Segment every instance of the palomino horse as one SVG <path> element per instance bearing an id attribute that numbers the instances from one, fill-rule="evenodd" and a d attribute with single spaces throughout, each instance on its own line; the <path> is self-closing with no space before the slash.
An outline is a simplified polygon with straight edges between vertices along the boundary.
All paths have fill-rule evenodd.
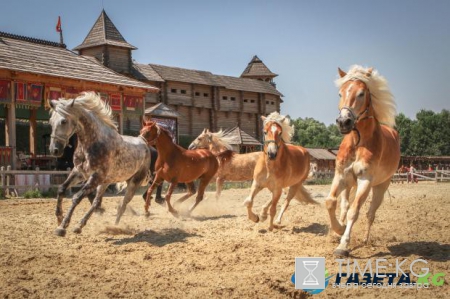
<path id="1" fill-rule="evenodd" d="M 118 133 L 117 127 L 112 118 L 112 113 L 110 107 L 102 101 L 100 97 L 91 91 L 71 100 L 52 100 L 50 104 L 52 109 L 50 121 L 52 128 L 50 147 L 50 153 L 55 156 L 60 156 L 67 144 L 70 137 L 76 133 L 78 140 L 78 145 L 74 154 L 74 168 L 64 183 L 59 187 L 56 210 L 56 214 L 59 226 L 54 233 L 60 236 L 64 236 L 75 208 L 86 195 L 95 194 L 91 207 L 74 230 L 75 234 L 80 232 L 96 208 L 100 207 L 102 197 L 109 184 L 126 181 L 128 187 L 122 203 L 117 213 L 116 224 L 118 224 L 127 204 L 132 198 L 136 190 L 149 175 L 150 151 L 145 141 L 139 137 L 123 136 Z M 66 189 L 81 181 L 86 181 L 80 190 L 73 197 L 72 205 L 63 219 L 61 203 Z"/>
<path id="2" fill-rule="evenodd" d="M 167 131 L 159 126 L 154 121 L 146 121 L 140 133 L 141 137 L 146 140 L 149 145 L 156 145 L 158 156 L 155 167 L 155 176 L 154 181 L 147 193 L 145 208 L 147 215 L 149 214 L 150 198 L 153 190 L 165 180 L 170 183 L 170 185 L 165 198 L 169 212 L 176 216 L 178 215 L 177 211 L 170 205 L 170 199 L 173 191 L 177 183 L 187 183 L 188 193 L 176 201 L 181 202 L 186 200 L 195 193 L 195 189 L 194 180 L 200 179 L 196 200 L 189 210 L 190 214 L 203 198 L 205 190 L 210 181 L 215 174 L 218 168 L 218 163 L 216 157 L 208 150 L 201 149 L 197 150 L 187 150 L 173 143 L 172 139 Z"/>
<path id="3" fill-rule="evenodd" d="M 330 218 L 332 230 L 342 237 L 339 245 L 333 254 L 340 256 L 348 256 L 351 231 L 358 217 L 360 209 L 372 188 L 373 195 L 367 216 L 368 220 L 366 242 L 368 242 L 370 229 L 375 217 L 376 211 L 380 205 L 393 175 L 398 168 L 400 156 L 400 147 L 398 133 L 394 130 L 396 109 L 393 97 L 384 78 L 371 68 L 366 69 L 360 66 L 353 66 L 347 74 L 339 68 L 340 78 L 335 81 L 339 89 L 340 100 L 339 105 L 340 114 L 336 121 L 342 134 L 345 134 L 340 146 L 336 161 L 335 175 L 332 184 L 331 189 L 326 201 L 326 205 Z M 338 195 L 341 195 L 341 205 L 340 222 L 338 222 L 335 213 Z M 345 227 L 345 217 L 348 223 Z"/>
<path id="4" fill-rule="evenodd" d="M 289 204 L 292 198 L 294 198 L 304 203 L 309 203 L 316 204 L 302 184 L 307 178 L 309 174 L 310 164 L 310 158 L 306 149 L 300 146 L 291 145 L 285 143 L 290 141 L 294 129 L 290 125 L 290 120 L 284 116 L 279 115 L 278 112 L 273 112 L 267 118 L 262 116 L 265 136 L 264 153 L 260 157 L 254 170 L 253 180 L 250 195 L 243 203 L 247 206 L 249 219 L 257 223 L 260 218 L 252 212 L 253 200 L 257 193 L 264 188 L 268 188 L 272 193 L 272 198 L 264 205 L 260 215 L 262 221 L 266 220 L 269 207 L 270 205 L 270 221 L 269 230 L 272 231 L 274 227 L 279 229 L 279 225 L 274 225 L 274 219 L 276 212 L 276 207 L 282 193 L 282 189 L 286 187 L 290 187 L 284 204 L 276 222 L 280 225 L 282 216 Z"/>
<path id="5" fill-rule="evenodd" d="M 257 152 L 242 154 L 238 154 L 231 151 L 229 157 L 226 155 L 219 155 L 224 151 L 233 149 L 229 143 L 231 140 L 223 135 L 222 129 L 214 134 L 207 129 L 203 129 L 205 130 L 189 145 L 189 149 L 208 148 L 214 155 L 218 155 L 219 162 L 219 168 L 216 175 L 216 199 L 219 199 L 225 181 L 245 181 L 253 179 L 253 174 L 256 163 L 263 152 Z"/>

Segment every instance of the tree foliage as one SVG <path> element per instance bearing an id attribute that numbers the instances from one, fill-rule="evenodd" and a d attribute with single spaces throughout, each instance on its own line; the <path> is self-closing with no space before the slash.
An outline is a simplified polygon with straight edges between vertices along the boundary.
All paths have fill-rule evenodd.
<path id="1" fill-rule="evenodd" d="M 401 144 L 401 151 L 402 155 L 420 156 L 433 156 L 450 155 L 450 111 L 445 109 L 438 113 L 428 110 L 421 110 L 416 115 L 416 119 L 413 120 L 401 113 L 396 117 L 396 128 L 399 132 Z M 341 141 L 342 137 L 336 125 L 329 125 L 328 127 L 323 123 L 311 118 L 300 118 L 293 120 L 295 132 L 291 142 L 305 147 L 318 148 L 338 148 Z"/>

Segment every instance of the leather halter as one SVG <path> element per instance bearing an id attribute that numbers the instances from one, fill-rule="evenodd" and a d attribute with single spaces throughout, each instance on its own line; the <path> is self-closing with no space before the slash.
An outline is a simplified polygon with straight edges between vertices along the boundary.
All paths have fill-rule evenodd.
<path id="1" fill-rule="evenodd" d="M 274 143 L 278 151 L 279 145 L 276 143 L 278 142 L 274 139 L 269 139 L 271 140 L 264 140 L 264 145 L 269 145 L 270 143 Z M 285 141 L 281 138 L 283 137 L 279 137 L 282 139 L 280 140 L 284 142 Z M 281 135 L 282 133 L 282 128 L 280 134 Z M 264 152 L 266 153 L 265 149 Z"/>
<path id="2" fill-rule="evenodd" d="M 69 140 L 78 130 L 78 126 L 75 126 L 73 131 L 68 135 L 63 137 L 55 134 L 51 134 L 50 137 L 50 138 L 58 140 L 63 142 L 65 148 L 67 146 L 72 149 L 72 145 L 69 144 Z"/>
<path id="3" fill-rule="evenodd" d="M 339 110 L 340 112 L 345 109 L 350 112 L 352 120 L 353 119 L 354 119 L 353 126 L 351 130 L 356 132 L 358 137 L 358 141 L 356 142 L 355 147 L 359 146 L 361 136 L 359 131 L 356 127 L 356 124 L 360 121 L 368 119 L 372 119 L 375 117 L 373 116 L 366 116 L 362 118 L 359 118 L 363 115 L 368 112 L 372 102 L 372 95 L 369 90 L 369 101 L 366 107 L 362 112 L 357 115 L 355 115 L 353 111 L 349 106 L 345 106 L 343 107 Z"/>

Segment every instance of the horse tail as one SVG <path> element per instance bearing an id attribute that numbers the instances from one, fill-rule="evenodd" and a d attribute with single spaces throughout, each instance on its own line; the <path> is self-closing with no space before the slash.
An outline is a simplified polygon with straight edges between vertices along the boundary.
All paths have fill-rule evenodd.
<path id="1" fill-rule="evenodd" d="M 127 181 L 122 181 L 124 182 L 117 182 L 115 185 L 116 190 L 117 194 L 121 193 L 125 188 L 126 190 L 127 185 Z"/>
<path id="2" fill-rule="evenodd" d="M 117 194 L 121 193 L 124 189 L 126 189 L 128 184 L 127 181 L 122 181 L 124 182 L 117 182 L 115 185 L 117 192 Z M 153 179 L 152 173 L 150 169 L 148 169 L 146 173 L 146 176 L 144 180 L 142 181 L 141 186 L 147 186 L 149 182 Z"/>
<path id="3" fill-rule="evenodd" d="M 298 189 L 298 190 L 295 195 L 294 198 L 300 202 L 306 204 L 313 204 L 318 205 L 319 203 L 312 199 L 311 195 L 306 189 L 303 185 Z"/>
<path id="4" fill-rule="evenodd" d="M 231 150 L 225 150 L 215 155 L 219 163 L 219 165 L 223 165 L 230 162 L 232 159 L 235 153 Z"/>

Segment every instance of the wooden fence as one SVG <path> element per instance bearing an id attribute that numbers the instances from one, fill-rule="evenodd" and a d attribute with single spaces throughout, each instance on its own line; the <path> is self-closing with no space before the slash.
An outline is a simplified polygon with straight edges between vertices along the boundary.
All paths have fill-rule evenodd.
<path id="1" fill-rule="evenodd" d="M 5 196 L 18 196 L 30 190 L 48 191 L 51 188 L 56 188 L 65 181 L 71 170 L 63 171 L 50 171 L 48 170 L 42 171 L 38 168 L 35 170 L 11 170 L 10 165 L 6 169 L 3 165 L 0 169 L 0 188 Z"/>
<path id="2" fill-rule="evenodd" d="M 436 169 L 438 170 L 428 171 L 419 171 L 412 173 L 395 173 L 392 179 L 393 182 L 409 182 L 428 181 L 441 182 L 450 181 L 450 170 L 442 170 Z"/>

